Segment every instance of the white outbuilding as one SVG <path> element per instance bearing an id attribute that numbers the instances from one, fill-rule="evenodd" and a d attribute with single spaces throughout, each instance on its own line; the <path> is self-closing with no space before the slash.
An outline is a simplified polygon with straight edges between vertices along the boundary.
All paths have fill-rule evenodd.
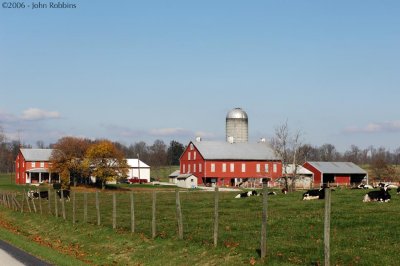
<path id="1" fill-rule="evenodd" d="M 182 174 L 177 177 L 177 185 L 178 187 L 187 188 L 196 188 L 198 185 L 198 178 L 192 174 L 188 173 L 190 174 Z"/>
<path id="2" fill-rule="evenodd" d="M 129 168 L 128 175 L 127 179 L 132 179 L 132 178 L 136 179 L 140 179 L 142 180 L 144 179 L 148 181 L 146 182 L 150 182 L 150 166 L 138 159 L 127 159 L 127 163 Z"/>

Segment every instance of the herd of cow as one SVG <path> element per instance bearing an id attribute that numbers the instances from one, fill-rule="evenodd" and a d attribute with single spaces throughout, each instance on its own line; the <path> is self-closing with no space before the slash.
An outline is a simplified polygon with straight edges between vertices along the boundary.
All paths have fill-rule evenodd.
<path id="1" fill-rule="evenodd" d="M 390 201 L 391 197 L 388 190 L 391 190 L 391 186 L 380 183 L 378 186 L 379 190 L 369 191 L 371 192 L 366 193 L 363 199 L 363 202 L 377 201 L 378 202 L 386 202 Z M 313 189 L 307 190 L 304 194 L 303 192 L 302 200 L 325 199 L 325 190 L 326 186 L 319 189 Z M 258 196 L 263 194 L 256 191 L 255 189 L 251 191 L 245 192 L 237 194 L 234 198 L 244 198 L 252 196 Z M 366 185 L 362 186 L 355 187 L 358 189 L 369 189 L 373 187 Z M 287 189 L 282 189 L 282 193 L 285 194 L 287 193 Z M 269 192 L 268 195 L 276 195 L 276 192 Z M 400 194 L 400 185 L 397 189 L 397 194 Z"/>
<path id="2" fill-rule="evenodd" d="M 38 199 L 40 198 L 49 200 L 49 192 L 47 191 L 31 190 L 27 192 L 28 198 L 33 199 Z M 58 195 L 60 199 L 64 198 L 67 201 L 71 200 L 70 199 L 70 190 L 56 190 L 56 194 Z"/>

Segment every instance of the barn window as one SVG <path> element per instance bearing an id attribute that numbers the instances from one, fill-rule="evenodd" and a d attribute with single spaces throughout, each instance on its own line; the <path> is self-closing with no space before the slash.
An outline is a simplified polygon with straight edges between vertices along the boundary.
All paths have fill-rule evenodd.
<path id="1" fill-rule="evenodd" d="M 35 167 L 35 162 L 31 162 L 31 167 Z"/>
<path id="2" fill-rule="evenodd" d="M 273 166 L 273 172 L 276 173 L 277 171 L 277 164 L 274 163 Z"/>
<path id="3" fill-rule="evenodd" d="M 190 173 L 191 169 L 190 164 L 188 164 L 188 173 Z"/>
<path id="4" fill-rule="evenodd" d="M 267 174 L 269 171 L 269 164 L 265 164 L 264 166 L 264 170 Z"/>
<path id="5" fill-rule="evenodd" d="M 190 150 L 193 150 L 194 148 L 192 142 L 190 145 Z"/>
<path id="6" fill-rule="evenodd" d="M 244 163 L 242 163 L 242 172 L 246 172 L 246 164 Z"/>
<path id="7" fill-rule="evenodd" d="M 193 160 L 196 160 L 196 151 L 194 151 L 193 154 Z"/>
<path id="8" fill-rule="evenodd" d="M 202 164 L 199 164 L 199 172 L 202 172 Z"/>
<path id="9" fill-rule="evenodd" d="M 193 172 L 196 172 L 196 164 L 193 164 Z"/>
<path id="10" fill-rule="evenodd" d="M 234 163 L 230 163 L 230 172 L 234 172 Z"/>
<path id="11" fill-rule="evenodd" d="M 42 167 L 44 167 L 44 162 L 40 162 L 40 167 L 44 168 Z"/>
<path id="12" fill-rule="evenodd" d="M 256 164 L 256 172 L 259 173 L 260 171 L 260 164 Z"/>
<path id="13" fill-rule="evenodd" d="M 182 173 L 185 173 L 185 164 L 183 164 L 182 167 Z"/>
<path id="14" fill-rule="evenodd" d="M 215 172 L 215 163 L 212 163 L 211 166 L 211 172 Z"/>
<path id="15" fill-rule="evenodd" d="M 223 163 L 222 166 L 222 172 L 226 172 L 226 163 Z"/>
<path id="16" fill-rule="evenodd" d="M 191 154 L 192 153 L 188 152 L 188 160 L 191 160 Z"/>

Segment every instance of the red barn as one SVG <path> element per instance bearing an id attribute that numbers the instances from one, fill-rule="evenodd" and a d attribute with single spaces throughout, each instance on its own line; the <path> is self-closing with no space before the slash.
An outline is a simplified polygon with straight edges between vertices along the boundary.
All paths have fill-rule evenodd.
<path id="1" fill-rule="evenodd" d="M 358 166 L 351 162 L 305 162 L 303 167 L 314 173 L 314 177 L 313 186 L 318 188 L 324 184 L 333 183 L 340 185 L 349 185 L 354 183 L 356 184 L 360 183 L 364 180 L 368 180 L 368 176 L 367 172 Z"/>
<path id="2" fill-rule="evenodd" d="M 56 173 L 51 173 L 49 169 L 49 162 L 51 154 L 54 149 L 20 149 L 16 159 L 15 165 L 16 169 L 16 184 L 38 184 L 46 182 L 46 183 L 59 182 L 59 175 Z"/>
<path id="3" fill-rule="evenodd" d="M 180 173 L 183 174 L 191 173 L 198 178 L 198 184 L 216 184 L 219 186 L 235 186 L 245 182 L 255 185 L 262 185 L 262 178 L 269 178 L 273 181 L 282 175 L 282 164 L 280 159 L 266 142 L 252 143 L 236 143 L 209 141 L 197 141 L 195 142 L 190 142 L 186 149 L 180 158 Z"/>

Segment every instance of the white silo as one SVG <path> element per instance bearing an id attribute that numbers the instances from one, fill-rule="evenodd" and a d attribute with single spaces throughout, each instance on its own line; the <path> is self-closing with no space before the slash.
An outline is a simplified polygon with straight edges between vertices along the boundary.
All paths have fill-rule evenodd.
<path id="1" fill-rule="evenodd" d="M 228 112 L 228 113 L 226 117 L 226 141 L 232 143 L 244 143 L 248 142 L 248 117 L 246 112 L 240 108 L 235 108 Z"/>

